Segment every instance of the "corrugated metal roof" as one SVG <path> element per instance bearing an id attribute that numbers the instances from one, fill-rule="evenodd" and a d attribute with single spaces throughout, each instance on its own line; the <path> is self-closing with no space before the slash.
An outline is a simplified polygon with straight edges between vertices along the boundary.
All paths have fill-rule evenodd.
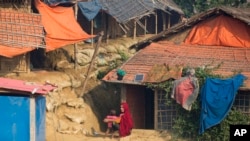
<path id="1" fill-rule="evenodd" d="M 58 87 L 49 84 L 43 84 L 45 85 L 35 83 L 33 82 L 29 82 L 20 80 L 5 78 L 0 78 L 0 89 L 11 90 L 25 92 L 27 92 L 31 94 L 46 94 L 51 91 Z"/>
<path id="2" fill-rule="evenodd" d="M 246 77 L 250 78 L 250 53 L 250 49 L 242 48 L 236 48 L 220 46 L 206 46 L 184 45 L 177 45 L 171 42 L 165 41 L 157 43 L 153 43 L 137 52 L 133 57 L 121 66 L 121 69 L 124 69 L 127 73 L 121 81 L 117 80 L 116 69 L 113 70 L 106 75 L 103 79 L 104 81 L 117 83 L 140 84 L 147 82 L 147 79 L 142 80 L 142 83 L 134 82 L 135 75 L 139 73 L 144 74 L 145 78 L 147 78 L 149 74 L 150 70 L 157 64 L 161 65 L 164 64 L 171 66 L 175 66 L 177 65 L 181 66 L 198 67 L 203 67 L 207 66 L 214 67 L 220 65 L 219 69 L 215 69 L 214 73 L 219 74 L 226 76 L 232 75 L 236 72 L 242 72 Z M 249 79 L 244 82 L 244 87 L 250 88 L 250 79 Z M 173 76 L 178 76 L 177 74 Z"/>

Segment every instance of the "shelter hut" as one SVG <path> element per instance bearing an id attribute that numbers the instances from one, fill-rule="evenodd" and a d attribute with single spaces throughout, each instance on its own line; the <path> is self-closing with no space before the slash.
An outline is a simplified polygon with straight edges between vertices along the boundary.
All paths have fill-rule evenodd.
<path id="1" fill-rule="evenodd" d="M 5 141 L 15 140 L 16 141 L 45 141 L 45 130 L 46 108 L 46 102 L 45 95 L 57 87 L 47 84 L 38 84 L 24 81 L 20 80 L 16 80 L 7 78 L 0 78 L 0 106 L 1 106 L 0 110 L 2 114 L 0 118 L 0 122 L 1 126 L 0 127 L 1 133 L 0 140 Z"/>
<path id="2" fill-rule="evenodd" d="M 32 67 L 42 66 L 44 55 L 47 52 L 52 51 L 67 45 L 73 44 L 77 42 L 81 42 L 89 38 L 93 38 L 95 36 L 91 36 L 84 31 L 77 22 L 74 13 L 72 5 L 62 5 L 50 7 L 45 2 L 47 1 L 35 0 L 8 0 L 4 1 L 0 1 L 1 6 L 0 15 L 0 49 L 1 47 L 0 56 L 0 63 L 1 61 L 0 72 L 1 74 L 12 73 L 29 72 Z"/>
<path id="3" fill-rule="evenodd" d="M 207 66 L 214 68 L 219 65 L 220 67 L 212 72 L 227 77 L 234 75 L 236 72 L 240 72 L 248 78 L 250 77 L 249 57 L 250 55 L 250 9 L 240 9 L 229 7 L 220 7 L 210 9 L 202 13 L 196 15 L 184 22 L 179 23 L 164 31 L 130 47 L 137 48 L 138 52 L 118 69 L 125 70 L 126 74 L 122 80 L 118 80 L 117 69 L 111 71 L 101 79 L 105 82 L 118 84 L 122 85 L 121 98 L 127 101 L 130 107 L 135 124 L 135 128 L 144 129 L 171 130 L 175 119 L 178 114 L 176 111 L 176 104 L 166 105 L 166 92 L 159 89 L 154 90 L 147 88 L 147 83 L 160 83 L 172 79 L 177 79 L 181 78 L 182 71 L 183 67 L 201 68 Z M 250 115 L 250 80 L 246 79 L 238 91 L 234 104 L 235 107 L 244 113 Z"/>
<path id="4" fill-rule="evenodd" d="M 29 52 L 36 48 L 45 48 L 44 40 L 44 36 L 43 27 L 41 23 L 41 16 L 38 14 L 31 13 L 31 0 L 5 0 L 0 2 L 0 42 L 0 74 L 12 73 L 29 72 L 30 70 L 30 56 Z"/>
<path id="5" fill-rule="evenodd" d="M 156 34 L 172 26 L 180 21 L 184 14 L 182 10 L 171 0 L 110 0 L 94 0 L 86 2 L 78 2 L 78 16 L 77 18 L 82 27 L 89 33 L 95 34 L 101 31 L 104 31 L 104 38 L 106 39 L 120 37 L 129 37 L 144 36 L 147 34 Z"/>

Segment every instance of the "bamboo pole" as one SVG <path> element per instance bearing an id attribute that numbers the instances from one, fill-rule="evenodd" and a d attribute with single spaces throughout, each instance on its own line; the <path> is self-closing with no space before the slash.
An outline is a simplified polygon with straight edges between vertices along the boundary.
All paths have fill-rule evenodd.
<path id="1" fill-rule="evenodd" d="M 85 92 L 85 89 L 89 75 L 90 72 L 94 63 L 94 61 L 98 52 L 99 47 L 101 43 L 103 35 L 104 35 L 104 33 L 102 30 L 99 35 L 98 40 L 96 45 L 95 50 L 93 55 L 89 66 L 87 72 L 85 80 L 83 84 L 83 88 L 82 93 L 80 96 L 83 96 Z"/>
<path id="2" fill-rule="evenodd" d="M 74 58 L 75 60 L 74 65 L 74 69 L 78 68 L 77 67 L 77 48 L 78 46 L 76 42 L 74 45 Z M 78 8 L 77 1 L 74 7 L 75 12 L 74 10 L 75 13 L 75 17 L 77 21 Z"/>
<path id="3" fill-rule="evenodd" d="M 27 65 L 26 66 L 26 72 L 29 73 L 30 73 L 31 69 L 31 60 L 30 62 L 31 56 L 30 58 L 31 55 L 30 54 L 32 53 L 28 52 L 30 53 L 26 53 L 25 56 L 25 60 Z M 32 7 L 31 9 L 32 3 L 32 1 L 30 0 L 25 0 L 25 5 L 28 5 L 28 13 L 32 13 Z M 30 133 L 31 135 L 33 134 L 31 133 Z"/>
<path id="4" fill-rule="evenodd" d="M 134 28 L 133 39 L 137 38 L 136 37 L 136 20 L 134 20 Z"/>
<path id="5" fill-rule="evenodd" d="M 28 13 L 32 13 L 32 7 L 31 9 L 32 4 L 32 0 L 25 0 L 25 4 L 24 2 L 25 6 L 27 6 L 28 10 L 27 8 L 28 12 Z"/>
<path id="6" fill-rule="evenodd" d="M 155 17 L 155 34 L 159 33 L 158 32 L 158 19 L 157 12 L 156 10 Z"/>
<path id="7" fill-rule="evenodd" d="M 158 89 L 154 90 L 154 129 L 157 130 L 158 128 L 158 90 L 156 90 Z"/>
<path id="8" fill-rule="evenodd" d="M 171 22 L 170 19 L 171 21 L 170 14 L 168 14 L 168 15 L 168 30 L 170 27 Z"/>
<path id="9" fill-rule="evenodd" d="M 36 114 L 35 105 L 35 96 L 31 95 L 33 96 L 30 96 L 30 108 L 29 106 L 30 112 L 30 122 L 29 120 L 30 124 L 30 141 L 36 141 L 36 116 L 35 112 Z"/>
<path id="10" fill-rule="evenodd" d="M 147 26 L 147 18 L 145 16 L 144 25 L 144 36 L 146 36 L 147 32 L 147 28 L 146 30 Z"/>
<path id="11" fill-rule="evenodd" d="M 106 14 L 105 13 L 105 17 L 106 23 L 105 21 L 106 25 L 106 30 L 105 28 L 106 32 L 106 43 L 110 42 L 109 41 L 109 37 L 110 31 L 109 32 L 110 28 L 109 26 L 110 24 L 109 18 L 110 19 L 108 15 Z"/>
<path id="12" fill-rule="evenodd" d="M 163 25 L 162 29 L 163 27 L 163 31 L 166 30 L 166 13 L 162 11 L 162 18 L 163 22 L 162 27 Z"/>
<path id="13" fill-rule="evenodd" d="M 94 21 L 92 19 L 91 21 L 91 35 L 93 36 L 94 25 Z M 92 48 L 94 44 L 94 39 L 93 37 L 91 42 Z"/>

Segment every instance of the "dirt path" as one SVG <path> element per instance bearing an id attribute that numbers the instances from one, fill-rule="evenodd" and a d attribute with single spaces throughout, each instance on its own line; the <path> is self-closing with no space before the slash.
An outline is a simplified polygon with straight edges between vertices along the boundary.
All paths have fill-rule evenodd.
<path id="1" fill-rule="evenodd" d="M 165 132 L 161 132 L 153 130 L 147 130 L 133 129 L 132 133 L 130 137 L 125 139 L 127 141 L 170 141 L 171 139 L 171 137 L 169 133 Z M 98 134 L 94 136 L 94 135 L 83 136 L 81 135 L 74 135 L 60 134 L 54 135 L 54 137 L 53 141 L 120 141 L 119 138 L 116 137 L 111 139 L 110 136 L 106 137 L 105 138 L 104 133 L 98 132 L 97 132 Z M 53 138 L 52 136 L 51 139 Z"/>

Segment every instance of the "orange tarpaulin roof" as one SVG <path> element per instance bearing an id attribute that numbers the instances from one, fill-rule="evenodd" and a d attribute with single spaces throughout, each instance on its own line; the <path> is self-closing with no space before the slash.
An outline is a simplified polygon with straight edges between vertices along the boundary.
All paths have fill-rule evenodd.
<path id="1" fill-rule="evenodd" d="M 47 52 L 62 47 L 66 45 L 75 43 L 94 37 L 94 36 L 88 34 L 84 31 L 83 30 L 77 22 L 74 16 L 74 12 L 72 7 L 64 7 L 60 6 L 50 7 L 44 3 L 39 0 L 35 0 L 35 5 L 39 12 L 42 16 L 42 23 L 45 29 L 46 33 L 46 40 L 45 38 L 46 46 L 46 50 Z"/>
<path id="2" fill-rule="evenodd" d="M 205 21 L 197 25 L 193 28 L 184 42 L 186 44 L 210 45 L 222 46 L 243 47 L 250 47 L 250 30 L 249 26 L 245 23 L 241 22 L 240 20 L 234 19 L 231 17 L 222 15 L 212 20 Z"/>
<path id="3" fill-rule="evenodd" d="M 22 48 L 11 47 L 5 46 L 0 45 L 0 55 L 3 56 L 10 58 L 12 58 L 12 57 L 27 53 L 28 52 L 34 50 L 35 48 L 26 47 Z"/>

